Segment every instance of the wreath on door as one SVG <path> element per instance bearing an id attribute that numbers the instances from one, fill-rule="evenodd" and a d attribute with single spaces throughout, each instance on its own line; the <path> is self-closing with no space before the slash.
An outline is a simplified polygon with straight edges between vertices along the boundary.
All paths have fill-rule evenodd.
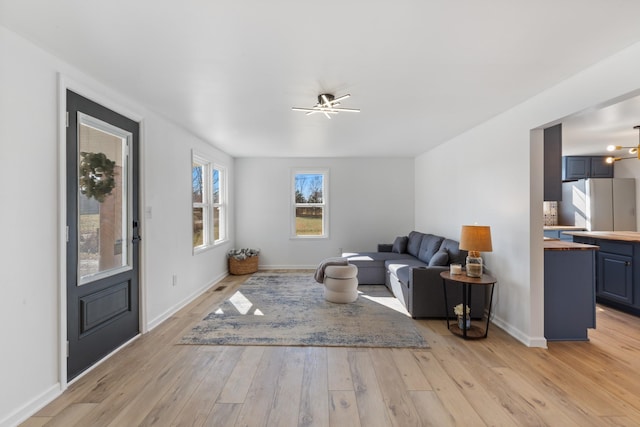
<path id="1" fill-rule="evenodd" d="M 110 194 L 115 186 L 115 161 L 110 160 L 104 153 L 97 153 L 81 152 L 79 171 L 79 183 L 81 193 L 90 198 L 92 197 L 101 203 L 104 202 L 105 197 Z"/>

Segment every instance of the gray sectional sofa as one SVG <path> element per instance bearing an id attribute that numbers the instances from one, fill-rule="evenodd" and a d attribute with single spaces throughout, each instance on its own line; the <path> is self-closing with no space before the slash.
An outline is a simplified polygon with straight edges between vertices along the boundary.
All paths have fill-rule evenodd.
<path id="1" fill-rule="evenodd" d="M 392 244 L 378 244 L 378 252 L 343 253 L 342 256 L 347 258 L 348 262 L 358 267 L 358 284 L 384 284 L 407 309 L 413 318 L 422 318 L 433 317 L 444 318 L 447 314 L 445 310 L 443 282 L 440 276 L 440 272 L 448 270 L 451 263 L 458 263 L 464 265 L 467 252 L 460 250 L 458 242 L 444 237 L 413 231 L 407 236 L 398 236 Z M 453 307 L 462 302 L 462 285 L 447 282 L 448 314 L 453 317 Z M 472 295 L 470 306 L 472 319 L 483 317 L 487 299 L 485 293 L 476 291 Z"/>

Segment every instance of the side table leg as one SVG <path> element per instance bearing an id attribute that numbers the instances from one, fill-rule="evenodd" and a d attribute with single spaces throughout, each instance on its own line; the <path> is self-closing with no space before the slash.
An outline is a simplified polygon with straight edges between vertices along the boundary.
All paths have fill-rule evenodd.
<path id="1" fill-rule="evenodd" d="M 468 306 L 468 302 L 467 299 L 468 295 L 469 287 L 467 283 L 464 283 L 462 293 L 463 291 L 463 304 L 462 308 L 463 314 L 463 325 L 462 323 L 463 329 L 462 327 L 463 335 L 464 339 L 467 339 L 467 316 L 466 307 Z"/>
<path id="2" fill-rule="evenodd" d="M 445 307 L 445 315 L 447 324 L 447 328 L 448 330 L 450 329 L 449 318 L 448 304 L 447 297 L 447 291 L 446 280 L 444 279 L 442 280 L 443 284 L 444 301 Z"/>
<path id="3" fill-rule="evenodd" d="M 492 306 L 492 301 L 495 284 L 495 283 L 491 285 L 490 298 L 487 316 L 487 320 L 486 322 L 484 338 L 488 337 L 488 330 L 490 321 Z"/>

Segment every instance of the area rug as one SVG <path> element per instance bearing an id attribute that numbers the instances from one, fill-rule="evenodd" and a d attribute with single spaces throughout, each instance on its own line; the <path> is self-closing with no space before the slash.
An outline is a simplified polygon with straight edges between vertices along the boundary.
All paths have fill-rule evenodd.
<path id="1" fill-rule="evenodd" d="M 323 285 L 316 282 L 311 274 L 282 274 L 256 273 L 216 309 L 209 314 L 180 340 L 180 344 L 211 345 L 256 345 L 373 347 L 428 348 L 426 341 L 416 328 L 414 321 L 396 298 L 382 285 L 360 285 L 358 299 L 355 303 L 338 304 L 326 301 L 323 296 Z"/>

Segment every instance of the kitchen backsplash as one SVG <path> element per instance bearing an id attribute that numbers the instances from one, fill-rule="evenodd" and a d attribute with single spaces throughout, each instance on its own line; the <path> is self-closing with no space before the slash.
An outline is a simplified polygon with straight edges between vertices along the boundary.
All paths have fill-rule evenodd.
<path id="1" fill-rule="evenodd" d="M 544 226 L 554 226 L 558 225 L 557 205 L 557 201 L 543 201 L 544 219 Z"/>

